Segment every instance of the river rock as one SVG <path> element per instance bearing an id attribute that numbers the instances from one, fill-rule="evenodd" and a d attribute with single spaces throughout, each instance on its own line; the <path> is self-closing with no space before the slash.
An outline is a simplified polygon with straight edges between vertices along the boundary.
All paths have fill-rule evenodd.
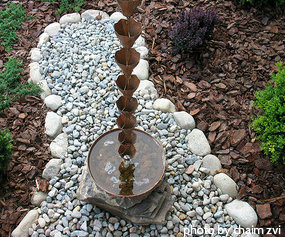
<path id="1" fill-rule="evenodd" d="M 79 13 L 71 13 L 69 14 L 63 15 L 60 19 L 60 25 L 71 23 L 77 23 L 81 21 L 81 17 Z"/>
<path id="2" fill-rule="evenodd" d="M 60 157 L 65 155 L 67 151 L 68 143 L 68 138 L 66 134 L 65 133 L 61 133 L 51 142 L 50 147 L 51 153 L 53 157 L 60 158 Z"/>
<path id="3" fill-rule="evenodd" d="M 44 99 L 44 101 L 45 105 L 49 108 L 54 111 L 58 109 L 62 104 L 62 101 L 60 96 L 56 95 L 50 95 L 48 96 Z"/>
<path id="4" fill-rule="evenodd" d="M 236 199 L 230 203 L 225 205 L 225 208 L 227 212 L 236 222 L 236 223 L 245 228 L 249 228 L 254 227 L 257 225 L 257 221 L 258 221 L 257 215 L 253 208 L 246 202 L 239 200 Z"/>
<path id="5" fill-rule="evenodd" d="M 88 10 L 84 11 L 81 15 L 82 19 L 90 20 L 94 19 L 101 20 L 108 19 L 110 18 L 108 14 L 105 12 L 98 10 Z"/>
<path id="6" fill-rule="evenodd" d="M 39 48 L 33 48 L 30 53 L 31 55 L 31 59 L 33 62 L 37 62 L 40 61 L 41 57 L 41 52 Z"/>
<path id="7" fill-rule="evenodd" d="M 148 57 L 149 50 L 144 46 L 139 46 L 141 47 L 138 47 L 137 46 L 136 51 L 140 53 L 140 58 L 145 59 Z"/>
<path id="8" fill-rule="evenodd" d="M 117 22 L 122 19 L 127 19 L 127 17 L 126 17 L 120 12 L 114 12 L 110 17 L 110 19 L 115 21 L 116 22 Z"/>
<path id="9" fill-rule="evenodd" d="M 177 112 L 173 113 L 174 118 L 178 126 L 179 126 L 183 129 L 194 129 L 195 127 L 195 121 L 193 117 L 188 113 L 184 111 L 179 111 L 181 112 Z"/>
<path id="10" fill-rule="evenodd" d="M 62 130 L 62 118 L 60 116 L 53 112 L 48 112 L 45 121 L 45 132 L 48 136 L 52 137 L 56 137 Z"/>
<path id="11" fill-rule="evenodd" d="M 40 205 L 42 202 L 43 201 L 46 199 L 47 195 L 46 193 L 40 191 L 38 192 L 34 192 L 32 198 L 31 197 L 31 202 L 33 205 L 40 206 Z"/>
<path id="12" fill-rule="evenodd" d="M 163 112 L 175 112 L 175 106 L 169 99 L 163 98 L 159 98 L 154 101 L 153 106 L 152 104 L 153 109 L 159 110 Z"/>
<path id="13" fill-rule="evenodd" d="M 136 48 L 142 46 L 146 46 L 146 43 L 144 38 L 140 35 L 136 41 L 135 42 L 133 47 Z"/>
<path id="14" fill-rule="evenodd" d="M 50 36 L 48 35 L 50 34 L 48 34 L 44 32 L 45 33 L 42 33 L 39 37 L 39 41 L 37 47 L 40 47 L 47 42 L 48 42 Z"/>
<path id="15" fill-rule="evenodd" d="M 38 218 L 38 211 L 36 210 L 30 210 L 15 229 L 14 230 L 11 235 L 13 237 L 28 237 L 29 235 L 29 227 L 30 229 L 32 225 Z"/>
<path id="16" fill-rule="evenodd" d="M 138 64 L 134 69 L 132 74 L 136 75 L 139 78 L 137 79 L 143 80 L 147 80 L 149 77 L 149 65 L 148 61 L 144 60 L 145 59 L 140 59 L 139 63 Z"/>
<path id="17" fill-rule="evenodd" d="M 196 155 L 203 156 L 208 155 L 211 151 L 211 149 L 206 137 L 202 131 L 198 129 L 193 129 L 189 135 L 188 136 L 188 149 L 193 153 Z"/>
<path id="18" fill-rule="evenodd" d="M 202 159 L 202 167 L 206 168 L 210 170 L 210 174 L 213 175 L 215 175 L 216 171 L 221 169 L 222 168 L 220 160 L 215 156 L 211 154 L 207 155 Z"/>
<path id="19" fill-rule="evenodd" d="M 223 173 L 219 173 L 214 176 L 214 183 L 218 189 L 219 187 L 223 194 L 227 194 L 231 197 L 234 198 L 237 196 L 238 192 L 238 187 L 234 180 L 232 179 L 227 175 Z"/>
<path id="20" fill-rule="evenodd" d="M 154 86 L 153 82 L 152 82 L 148 80 L 143 80 L 142 82 L 141 80 L 138 88 L 137 91 L 141 96 L 147 95 L 145 94 L 152 95 L 157 95 L 157 92 Z"/>
<path id="21" fill-rule="evenodd" d="M 49 180 L 54 177 L 57 176 L 60 170 L 61 164 L 64 162 L 60 159 L 51 159 L 46 165 L 44 170 L 42 176 L 44 179 Z"/>
<path id="22" fill-rule="evenodd" d="M 30 80 L 35 84 L 39 83 L 41 78 L 40 67 L 38 63 L 36 62 L 32 62 L 34 63 L 29 64 L 30 72 Z"/>
<path id="23" fill-rule="evenodd" d="M 44 100 L 47 96 L 51 95 L 51 93 L 50 88 L 49 88 L 46 80 L 42 80 L 38 83 L 39 87 L 43 90 L 42 91 L 40 94 L 41 99 Z"/>
<path id="24" fill-rule="evenodd" d="M 60 29 L 60 24 L 57 22 L 55 22 L 50 24 L 45 28 L 44 32 L 48 34 L 49 36 L 53 36 L 58 34 Z"/>

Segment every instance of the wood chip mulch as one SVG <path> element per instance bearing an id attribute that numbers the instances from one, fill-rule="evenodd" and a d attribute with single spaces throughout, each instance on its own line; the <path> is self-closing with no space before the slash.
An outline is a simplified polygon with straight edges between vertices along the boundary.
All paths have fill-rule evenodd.
<path id="1" fill-rule="evenodd" d="M 260 216 L 258 227 L 276 227 L 285 225 L 285 185 L 284 166 L 273 165 L 260 149 L 255 133 L 251 129 L 251 116 L 258 113 L 252 106 L 255 92 L 264 88 L 272 73 L 276 73 L 276 62 L 281 61 L 285 63 L 284 41 L 285 29 L 285 14 L 279 9 L 267 10 L 269 9 L 258 10 L 254 8 L 243 8 L 232 1 L 226 0 L 209 1 L 169 0 L 153 1 L 143 0 L 136 17 L 143 25 L 150 52 L 149 60 L 152 79 L 161 97 L 165 97 L 174 102 L 178 110 L 188 111 L 195 118 L 198 128 L 205 132 L 212 148 L 212 153 L 218 156 L 223 165 L 223 171 L 229 174 L 240 186 L 239 198 L 248 202 L 255 208 Z M 46 111 L 42 101 L 34 97 L 29 97 L 14 103 L 11 108 L 0 115 L 0 128 L 7 128 L 11 130 L 14 139 L 13 146 L 13 155 L 8 173 L 7 182 L 1 186 L 0 201 L 0 236 L 9 236 L 28 210 L 33 207 L 30 203 L 31 193 L 36 188 L 45 190 L 47 185 L 41 178 L 42 171 L 46 162 L 50 159 L 49 148 L 50 142 L 44 133 L 44 122 Z M 211 39 L 202 47 L 198 51 L 187 54 L 172 54 L 172 46 L 167 32 L 175 22 L 177 15 L 184 9 L 193 7 L 194 5 L 217 10 L 222 21 L 215 29 Z M 48 24 L 59 20 L 60 16 L 56 15 L 57 3 L 23 0 L 21 2 L 28 14 L 35 17 L 24 23 L 18 33 L 19 39 L 14 45 L 14 51 L 7 53 L 0 46 L 0 71 L 10 55 L 23 60 L 24 68 L 28 68 L 29 60 L 29 51 L 37 45 L 37 38 Z M 88 0 L 82 9 L 96 9 L 103 10 L 110 14 L 119 10 L 116 1 L 108 0 L 95 2 Z M 23 75 L 23 81 L 28 80 L 28 70 Z M 0 2 L 0 10 L 5 8 L 4 4 Z"/>

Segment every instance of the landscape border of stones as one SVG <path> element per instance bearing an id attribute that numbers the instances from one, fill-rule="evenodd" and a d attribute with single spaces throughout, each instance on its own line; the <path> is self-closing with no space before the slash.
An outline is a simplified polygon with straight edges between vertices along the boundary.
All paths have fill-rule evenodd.
<path id="1" fill-rule="evenodd" d="M 221 169 L 221 164 L 218 158 L 211 154 L 211 149 L 203 132 L 195 127 L 195 122 L 192 116 L 185 112 L 176 112 L 174 104 L 170 100 L 162 98 L 157 99 L 157 93 L 152 82 L 148 80 L 149 76 L 147 57 L 148 53 L 144 38 L 140 37 L 134 46 L 141 54 L 141 59 L 139 64 L 135 69 L 133 73 L 137 75 L 141 82 L 136 94 L 145 98 L 156 100 L 145 105 L 146 109 L 140 108 L 138 113 L 142 116 L 152 112 L 159 117 L 173 116 L 168 128 L 161 125 L 150 129 L 155 135 L 163 137 L 166 129 L 176 131 L 177 127 L 186 134 L 185 141 L 188 141 L 188 160 L 182 159 L 185 164 L 182 168 L 178 161 L 182 155 L 187 155 L 183 150 L 184 146 L 177 148 L 177 143 L 173 143 L 176 155 L 170 154 L 167 158 L 169 166 L 166 174 L 169 183 L 173 185 L 178 180 L 172 177 L 178 172 L 173 165 L 176 161 L 176 166 L 182 170 L 183 175 L 175 176 L 191 185 L 186 185 L 180 191 L 177 187 L 171 188 L 175 203 L 172 211 L 177 210 L 175 214 L 167 218 L 167 227 L 149 226 L 150 233 L 159 233 L 163 236 L 173 236 L 172 232 L 182 237 L 183 229 L 176 227 L 186 223 L 187 218 L 204 220 L 209 224 L 214 216 L 218 218 L 225 215 L 230 223 L 235 223 L 245 228 L 257 225 L 257 216 L 255 211 L 248 203 L 235 199 L 237 192 L 237 185 L 229 176 L 223 173 L 216 174 L 216 171 Z M 39 207 L 29 211 L 17 227 L 12 233 L 12 237 L 39 236 L 61 236 L 62 231 L 68 231 L 63 228 L 48 229 L 46 225 L 51 224 L 51 215 L 46 215 L 42 210 L 43 204 L 48 209 L 47 200 L 51 206 L 52 197 L 56 196 L 53 186 L 59 183 L 60 179 L 56 176 L 60 177 L 62 169 L 68 169 L 72 175 L 83 170 L 70 163 L 70 167 L 66 167 L 66 159 L 62 158 L 68 153 L 68 137 L 66 125 L 68 125 L 68 117 L 58 115 L 58 110 L 63 103 L 62 98 L 52 93 L 46 80 L 42 78 L 42 70 L 39 63 L 42 57 L 41 47 L 68 25 L 80 23 L 83 19 L 87 21 L 97 19 L 98 14 L 102 17 L 101 21 L 117 21 L 123 17 L 121 13 L 115 12 L 110 17 L 107 13 L 96 10 L 87 10 L 81 14 L 75 13 L 68 14 L 61 17 L 59 23 L 55 22 L 47 26 L 39 39 L 38 48 L 31 49 L 30 80 L 40 85 L 43 90 L 41 97 L 45 103 L 52 111 L 47 113 L 45 124 L 46 134 L 54 139 L 50 145 L 51 154 L 54 158 L 48 162 L 42 176 L 50 181 L 49 194 L 35 191 L 31 203 Z M 114 233 L 118 231 L 114 227 L 118 221 L 114 216 L 111 222 L 111 216 L 105 213 L 109 218 L 109 224 L 103 226 L 95 221 L 93 231 L 98 237 L 101 229 L 107 236 L 111 236 L 108 231 L 113 225 L 114 236 L 121 236 Z M 87 204 L 81 209 L 76 207 L 69 215 L 78 221 L 85 214 L 80 211 L 88 210 L 90 212 L 93 208 L 91 204 Z M 89 219 L 85 218 L 79 226 L 79 230 L 72 231 L 70 236 L 87 236 L 87 224 Z M 206 198 L 201 190 L 214 189 L 217 196 Z M 192 207 L 188 205 L 181 205 L 180 199 L 187 199 L 191 197 L 193 203 Z M 161 142 L 165 149 L 169 150 L 171 146 L 166 139 Z M 138 228 L 142 234 L 142 226 L 129 231 L 135 237 Z M 69 182 L 64 182 L 65 191 L 73 185 Z M 218 212 L 216 208 L 205 208 L 208 204 L 212 207 L 219 202 Z M 101 217 L 101 211 L 94 207 L 96 215 Z M 119 224 L 124 228 L 127 223 L 122 219 Z M 103 80 L 103 76 L 99 74 L 99 80 Z M 144 236 L 149 236 L 146 230 Z M 70 206 L 70 201 L 65 203 Z M 84 153 L 88 149 L 84 147 Z M 190 183 L 192 179 L 197 181 Z M 191 221 L 192 227 L 196 227 Z M 133 226 L 128 224 L 131 230 Z M 200 177 L 206 178 L 202 181 Z"/>

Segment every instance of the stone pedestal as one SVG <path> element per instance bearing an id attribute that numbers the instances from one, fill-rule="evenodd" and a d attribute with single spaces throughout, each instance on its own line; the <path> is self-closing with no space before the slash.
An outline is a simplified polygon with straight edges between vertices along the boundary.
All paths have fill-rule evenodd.
<path id="1" fill-rule="evenodd" d="M 142 225 L 153 224 L 162 224 L 165 222 L 166 214 L 170 209 L 173 203 L 173 201 L 171 197 L 169 184 L 164 179 L 161 184 L 150 193 L 136 197 L 120 197 L 112 195 L 107 193 L 101 189 L 96 185 L 88 171 L 88 168 L 84 165 L 83 170 L 82 178 L 77 194 L 77 199 L 91 203 L 103 209 L 108 211 L 113 214 L 130 221 L 133 223 Z"/>

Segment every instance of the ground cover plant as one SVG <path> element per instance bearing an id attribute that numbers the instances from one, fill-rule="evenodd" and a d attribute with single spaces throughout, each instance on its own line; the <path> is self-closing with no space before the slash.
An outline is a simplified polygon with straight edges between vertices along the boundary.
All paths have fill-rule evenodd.
<path id="1" fill-rule="evenodd" d="M 1 45 L 3 45 L 4 46 L 6 51 L 10 51 L 14 42 L 14 41 L 18 39 L 18 37 L 15 32 L 17 30 L 21 28 L 21 23 L 26 20 L 29 19 L 26 15 L 26 11 L 24 11 L 21 4 L 16 4 L 12 2 L 13 3 L 9 3 L 9 6 L 4 10 L 0 11 L 0 31 Z"/>
<path id="2" fill-rule="evenodd" d="M 57 0 L 59 1 L 53 0 L 45 0 L 43 1 L 53 2 L 57 2 L 59 5 L 59 9 L 57 11 L 58 14 L 66 13 L 70 11 L 71 10 L 76 11 L 74 12 L 79 12 L 84 3 L 84 0 Z"/>
<path id="3" fill-rule="evenodd" d="M 12 153 L 12 149 L 11 151 L 12 145 L 12 141 L 10 132 L 7 130 L 0 130 L 0 182 L 2 182 L 2 180 L 7 170 L 10 160 Z"/>
<path id="4" fill-rule="evenodd" d="M 285 67 L 278 63 L 278 73 L 272 76 L 273 81 L 269 82 L 265 89 L 256 93 L 256 100 L 254 104 L 257 107 L 262 111 L 261 115 L 254 118 L 252 125 L 253 129 L 257 132 L 258 136 L 262 143 L 262 148 L 266 154 L 271 157 L 271 161 L 285 164 Z"/>
<path id="5" fill-rule="evenodd" d="M 170 33 L 170 37 L 174 45 L 175 51 L 189 51 L 193 50 L 202 45 L 208 37 L 209 37 L 213 30 L 214 26 L 219 20 L 218 16 L 216 12 L 212 10 L 204 10 L 198 6 L 193 8 L 182 12 Z"/>
<path id="6" fill-rule="evenodd" d="M 31 95 L 38 95 L 41 91 L 40 87 L 32 83 L 21 84 L 20 79 L 21 75 L 19 74 L 24 70 L 21 68 L 21 64 L 18 60 L 11 58 L 10 58 L 8 62 L 4 65 L 5 69 L 3 73 L 0 74 L 0 112 L 9 107 L 12 102 L 22 97 L 28 96 Z"/>

